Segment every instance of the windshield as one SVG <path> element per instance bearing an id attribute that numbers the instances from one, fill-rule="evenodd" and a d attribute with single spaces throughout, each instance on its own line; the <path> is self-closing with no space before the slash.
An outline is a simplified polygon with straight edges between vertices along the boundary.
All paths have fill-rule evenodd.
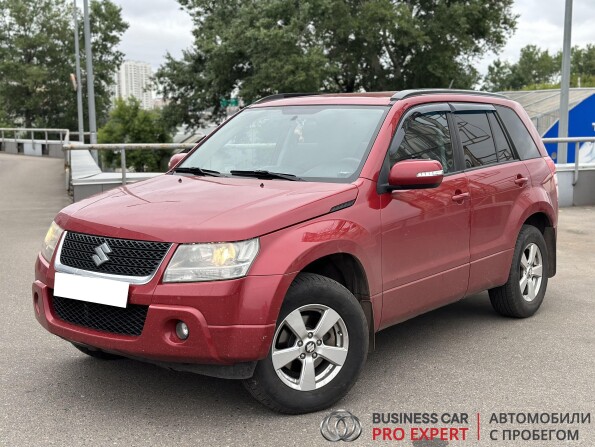
<path id="1" fill-rule="evenodd" d="M 207 140 L 181 164 L 180 168 L 200 168 L 230 175 L 259 177 L 266 170 L 270 178 L 283 179 L 278 174 L 289 174 L 301 180 L 344 182 L 353 180 L 359 173 L 389 107 L 382 106 L 327 106 L 305 106 L 273 107 L 246 109 L 228 122 Z"/>

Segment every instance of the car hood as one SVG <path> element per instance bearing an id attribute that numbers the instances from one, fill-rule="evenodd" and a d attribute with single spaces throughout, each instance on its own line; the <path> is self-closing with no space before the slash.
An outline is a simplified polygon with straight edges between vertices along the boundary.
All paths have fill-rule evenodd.
<path id="1" fill-rule="evenodd" d="M 55 221 L 66 230 L 119 238 L 175 242 L 180 243 L 234 241 L 252 238 L 329 213 L 332 207 L 356 199 L 358 190 L 354 184 L 299 182 L 242 178 L 204 177 L 167 174 L 141 182 L 121 187 L 76 203 L 62 210 Z"/>

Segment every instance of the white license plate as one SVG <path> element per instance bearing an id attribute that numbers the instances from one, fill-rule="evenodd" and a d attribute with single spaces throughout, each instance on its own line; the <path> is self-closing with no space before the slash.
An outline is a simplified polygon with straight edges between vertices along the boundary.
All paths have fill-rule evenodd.
<path id="1" fill-rule="evenodd" d="M 107 305 L 124 308 L 127 306 L 129 283 L 101 278 L 96 278 L 55 272 L 54 295 L 65 298 Z"/>

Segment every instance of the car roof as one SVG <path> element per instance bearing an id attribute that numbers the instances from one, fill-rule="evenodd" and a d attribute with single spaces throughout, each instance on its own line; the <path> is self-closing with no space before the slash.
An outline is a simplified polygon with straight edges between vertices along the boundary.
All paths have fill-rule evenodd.
<path id="1" fill-rule="evenodd" d="M 502 95 L 494 93 L 471 90 L 441 89 L 415 89 L 412 90 L 350 93 L 329 93 L 325 94 L 311 93 L 285 93 L 268 96 L 253 103 L 250 107 L 260 107 L 302 105 L 390 105 L 403 100 L 423 96 L 426 102 L 469 100 L 473 97 L 473 102 L 501 103 L 506 102 L 512 102 Z"/>
<path id="2" fill-rule="evenodd" d="M 391 97 L 396 92 L 375 92 L 353 93 L 337 93 L 319 94 L 315 93 L 291 94 L 282 94 L 267 96 L 253 103 L 250 107 L 263 107 L 274 106 L 297 105 L 337 104 L 366 105 L 389 105 L 391 101 Z"/>

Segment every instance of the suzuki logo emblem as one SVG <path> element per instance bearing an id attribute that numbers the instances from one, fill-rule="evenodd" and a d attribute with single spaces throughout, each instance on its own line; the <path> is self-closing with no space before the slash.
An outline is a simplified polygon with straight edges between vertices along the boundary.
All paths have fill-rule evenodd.
<path id="1" fill-rule="evenodd" d="M 109 260 L 108 256 L 106 255 L 112 253 L 111 249 L 110 248 L 106 242 L 104 242 L 104 243 L 94 249 L 94 250 L 96 254 L 92 256 L 92 258 L 97 267 L 98 267 Z"/>

